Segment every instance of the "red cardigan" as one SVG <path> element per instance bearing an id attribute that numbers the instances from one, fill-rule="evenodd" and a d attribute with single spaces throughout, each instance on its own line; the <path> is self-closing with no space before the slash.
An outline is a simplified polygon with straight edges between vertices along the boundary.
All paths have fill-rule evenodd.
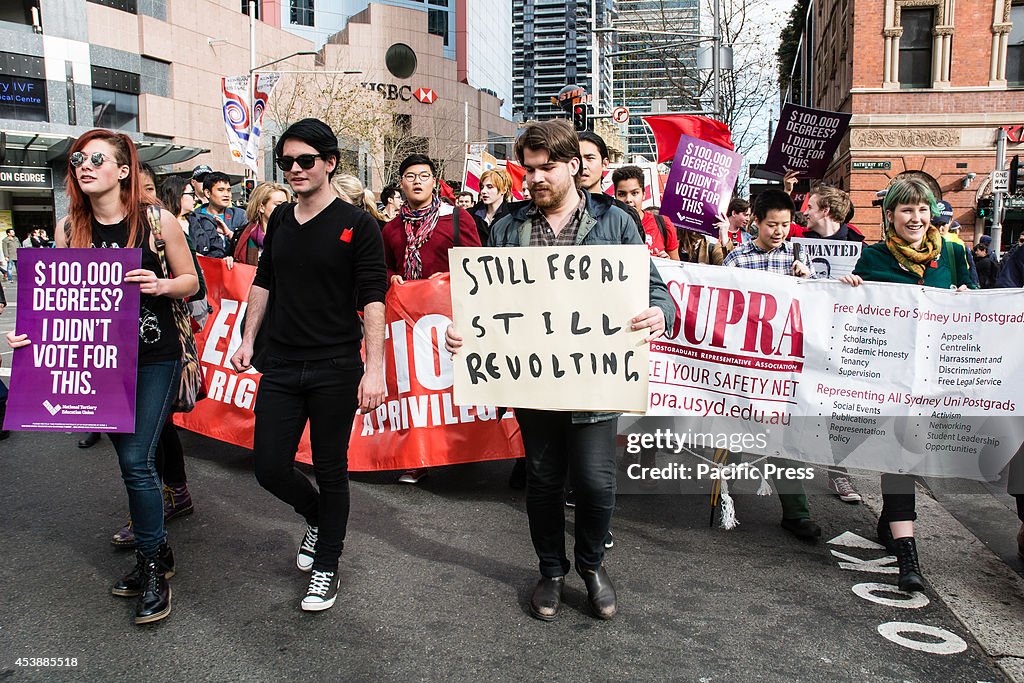
<path id="1" fill-rule="evenodd" d="M 439 217 L 438 223 L 429 240 L 421 247 L 420 254 L 423 266 L 421 278 L 425 279 L 438 272 L 449 272 L 448 250 L 453 247 L 452 213 Z M 400 215 L 384 225 L 383 234 L 385 256 L 389 285 L 392 276 L 396 274 L 404 276 L 404 265 L 406 245 L 406 236 Z M 482 246 L 475 222 L 468 211 L 460 210 L 460 247 L 478 247 Z"/>

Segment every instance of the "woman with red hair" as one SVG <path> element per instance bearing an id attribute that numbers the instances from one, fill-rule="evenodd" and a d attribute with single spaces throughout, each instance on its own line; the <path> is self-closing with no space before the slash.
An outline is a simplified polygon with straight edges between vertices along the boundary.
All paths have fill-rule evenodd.
<path id="1" fill-rule="evenodd" d="M 182 348 L 174 318 L 173 300 L 188 297 L 198 290 L 198 279 L 184 235 L 176 218 L 167 211 L 160 211 L 160 224 L 169 276 L 165 278 L 154 237 L 145 218 L 146 207 L 156 199 L 144 194 L 137 172 L 139 163 L 134 143 L 125 135 L 105 130 L 92 130 L 80 137 L 71 148 L 68 161 L 66 187 L 70 202 L 68 215 L 56 224 L 56 247 L 91 248 L 142 248 L 141 268 L 126 272 L 125 281 L 139 285 L 141 296 L 135 427 L 134 433 L 111 434 L 127 492 L 136 541 L 136 567 L 112 587 L 113 595 L 138 598 L 135 610 L 135 624 L 154 622 L 168 616 L 171 606 L 171 591 L 166 579 L 174 574 L 174 560 L 165 535 L 161 481 L 155 466 L 156 443 L 180 383 Z M 8 333 L 8 343 L 15 348 L 32 344 L 25 334 Z"/>

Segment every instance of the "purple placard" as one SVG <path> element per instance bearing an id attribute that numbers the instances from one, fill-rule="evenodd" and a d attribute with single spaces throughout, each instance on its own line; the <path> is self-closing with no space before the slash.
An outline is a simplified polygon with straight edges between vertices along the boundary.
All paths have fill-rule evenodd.
<path id="1" fill-rule="evenodd" d="M 133 432 L 135 428 L 135 403 L 139 332 L 140 286 L 124 282 L 124 274 L 141 266 L 141 249 L 24 249 L 19 252 L 19 280 L 16 331 L 27 335 L 33 344 L 14 350 L 9 398 L 4 429 L 31 431 Z"/>
<path id="2" fill-rule="evenodd" d="M 824 176 L 831 162 L 835 152 L 849 125 L 851 114 L 819 110 L 787 103 L 784 107 L 764 165 L 764 170 L 784 174 L 789 170 L 797 171 L 802 178 L 820 179 Z"/>
<path id="3" fill-rule="evenodd" d="M 715 226 L 716 215 L 725 212 L 728 207 L 743 159 L 741 155 L 711 143 L 682 134 L 671 168 L 662 201 L 661 214 L 666 216 L 678 227 L 717 237 Z"/>

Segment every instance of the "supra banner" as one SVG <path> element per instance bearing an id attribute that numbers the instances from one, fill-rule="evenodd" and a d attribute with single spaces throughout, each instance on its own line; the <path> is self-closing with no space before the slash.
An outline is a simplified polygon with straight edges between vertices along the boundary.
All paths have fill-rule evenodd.
<path id="1" fill-rule="evenodd" d="M 350 471 L 407 469 L 523 456 L 518 426 L 510 412 L 502 419 L 493 406 L 456 406 L 452 398 L 452 363 L 447 353 L 438 351 L 451 316 L 449 285 L 446 277 L 392 287 L 387 297 L 385 360 L 387 395 L 384 405 L 366 416 L 355 416 L 348 454 Z M 254 267 L 237 264 L 229 271 L 222 260 L 200 257 L 213 310 L 206 328 L 196 336 L 209 391 L 207 399 L 199 402 L 192 413 L 174 415 L 175 424 L 192 431 L 246 448 L 252 448 L 254 416 L 252 411 L 261 375 L 255 371 L 239 374 L 230 369 L 230 358 L 241 342 L 242 325 L 249 288 L 256 272 Z M 299 460 L 310 463 L 308 426 L 296 455 Z"/>
<path id="2" fill-rule="evenodd" d="M 993 480 L 1024 442 L 1024 405 L 1017 391 L 1024 379 L 1024 361 L 1017 348 L 1024 328 L 1024 294 L 1019 290 L 960 292 L 896 284 L 868 283 L 856 288 L 837 282 L 796 279 L 762 272 L 660 261 L 658 266 L 677 308 L 677 322 L 665 339 L 651 343 L 648 415 L 690 417 L 672 425 L 697 432 L 746 433 L 760 436 L 748 452 L 828 465 L 838 464 L 879 471 Z"/>

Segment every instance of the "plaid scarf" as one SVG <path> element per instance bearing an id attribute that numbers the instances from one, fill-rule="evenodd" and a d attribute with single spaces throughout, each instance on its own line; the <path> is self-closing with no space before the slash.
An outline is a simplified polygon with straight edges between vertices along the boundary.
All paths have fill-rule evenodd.
<path id="1" fill-rule="evenodd" d="M 404 279 L 409 280 L 421 279 L 423 266 L 420 254 L 420 249 L 430 238 L 438 223 L 440 200 L 436 195 L 428 206 L 418 210 L 413 210 L 407 205 L 403 205 L 400 211 L 400 216 L 405 230 L 406 244 L 404 263 Z"/>
<path id="2" fill-rule="evenodd" d="M 886 240 L 886 246 L 898 263 L 919 278 L 923 278 L 927 264 L 937 259 L 942 249 L 942 238 L 937 228 L 929 226 L 924 239 L 919 247 L 915 248 L 897 235 L 895 230 L 890 228 Z"/>

